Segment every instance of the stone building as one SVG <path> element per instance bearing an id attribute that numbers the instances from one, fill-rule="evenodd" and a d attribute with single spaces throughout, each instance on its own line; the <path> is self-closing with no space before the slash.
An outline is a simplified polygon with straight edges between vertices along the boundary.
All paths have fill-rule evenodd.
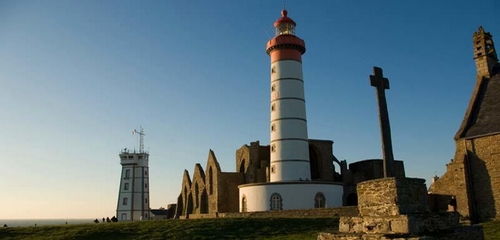
<path id="1" fill-rule="evenodd" d="M 447 172 L 430 186 L 429 191 L 437 209 L 444 209 L 451 196 L 456 196 L 458 212 L 464 217 L 468 217 L 473 221 L 482 221 L 500 217 L 500 81 L 500 66 L 494 46 L 492 35 L 480 26 L 478 31 L 473 36 L 474 58 L 477 70 L 476 84 L 462 123 L 455 136 L 456 150 L 454 158 L 447 165 Z"/>
<path id="2" fill-rule="evenodd" d="M 194 172 L 191 179 L 189 172 L 185 169 L 182 183 L 182 189 L 177 201 L 176 216 L 186 216 L 190 214 L 197 214 L 235 212 L 239 212 L 238 189 L 238 185 L 252 183 L 260 183 L 269 182 L 270 150 L 270 146 L 262 146 L 258 141 L 243 146 L 236 151 L 236 172 L 223 172 L 213 151 L 209 151 L 208 157 L 205 169 L 199 164 L 195 165 Z M 309 145 L 311 160 L 311 175 L 313 179 L 325 181 L 341 181 L 340 174 L 336 173 L 333 164 L 332 141 L 326 140 L 315 140 L 309 139 Z"/>
<path id="3" fill-rule="evenodd" d="M 270 150 L 270 145 L 262 146 L 256 141 L 237 149 L 235 154 L 236 166 L 235 172 L 223 172 L 213 151 L 209 151 L 205 169 L 199 163 L 195 165 L 192 178 L 187 170 L 184 171 L 181 189 L 177 202 L 175 217 L 185 217 L 191 214 L 210 214 L 234 212 L 239 212 L 238 185 L 244 184 L 269 182 Z M 344 205 L 357 205 L 356 184 L 362 181 L 383 177 L 382 160 L 378 159 L 365 160 L 349 164 L 349 170 L 345 159 L 340 161 L 334 156 L 332 146 L 334 141 L 309 139 L 309 152 L 310 158 L 311 180 L 316 181 L 338 182 L 344 184 Z M 405 177 L 403 161 L 395 161 L 395 171 L 398 176 Z"/>

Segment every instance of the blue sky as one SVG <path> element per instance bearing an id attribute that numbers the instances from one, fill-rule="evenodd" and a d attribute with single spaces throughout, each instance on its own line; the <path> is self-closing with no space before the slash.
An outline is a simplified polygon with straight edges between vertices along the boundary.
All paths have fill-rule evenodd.
<path id="1" fill-rule="evenodd" d="M 235 171 L 235 149 L 258 139 L 263 144 L 269 144 L 269 58 L 265 52 L 266 43 L 274 33 L 272 25 L 280 16 L 284 1 L 194 1 L 23 1 L 0 0 L 0 109 L 4 110 L 0 122 L 0 190 L 0 218 L 98 218 L 115 215 L 121 167 L 118 156 L 120 149 L 138 147 L 138 138 L 130 132 L 141 125 L 145 128 L 145 145 L 150 154 L 151 208 L 157 208 L 175 202 L 180 191 L 183 169 L 192 172 L 197 161 L 205 166 L 209 149 L 213 149 L 224 171 Z M 429 179 L 435 174 L 443 175 L 446 163 L 455 155 L 453 137 L 461 122 L 473 88 L 476 74 L 472 51 L 472 35 L 481 24 L 500 43 L 500 2 L 495 0 L 473 1 L 287 1 L 286 6 L 290 17 L 297 22 L 296 35 L 305 40 L 307 50 L 303 58 L 309 138 L 334 140 L 334 155 L 349 162 L 382 157 L 375 89 L 370 86 L 369 79 L 373 66 L 382 67 L 391 84 L 387 94 L 395 159 L 404 159 L 407 176 Z"/>

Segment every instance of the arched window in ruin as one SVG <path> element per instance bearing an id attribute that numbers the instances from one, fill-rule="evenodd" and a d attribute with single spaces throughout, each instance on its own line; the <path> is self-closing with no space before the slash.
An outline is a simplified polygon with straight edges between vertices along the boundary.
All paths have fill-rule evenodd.
<path id="1" fill-rule="evenodd" d="M 240 173 L 244 173 L 245 171 L 245 159 L 242 159 L 240 165 L 239 171 Z"/>
<path id="2" fill-rule="evenodd" d="M 195 207 L 198 208 L 199 206 L 199 191 L 198 184 L 196 181 L 195 186 Z"/>
<path id="3" fill-rule="evenodd" d="M 206 190 L 203 190 L 201 194 L 200 202 L 201 200 L 200 207 L 200 212 L 201 214 L 208 213 L 208 196 Z"/>
<path id="4" fill-rule="evenodd" d="M 282 210 L 282 198 L 280 194 L 278 193 L 274 193 L 271 195 L 270 202 L 270 210 Z"/>
<path id="5" fill-rule="evenodd" d="M 212 195 L 213 193 L 213 170 L 211 165 L 209 168 L 209 194 Z"/>
<path id="6" fill-rule="evenodd" d="M 315 196 L 315 201 L 314 199 L 315 204 L 314 208 L 325 208 L 326 206 L 326 199 L 323 193 L 322 192 L 318 192 Z"/>
<path id="7" fill-rule="evenodd" d="M 241 202 L 241 212 L 247 212 L 247 199 L 245 195 L 243 195 Z"/>

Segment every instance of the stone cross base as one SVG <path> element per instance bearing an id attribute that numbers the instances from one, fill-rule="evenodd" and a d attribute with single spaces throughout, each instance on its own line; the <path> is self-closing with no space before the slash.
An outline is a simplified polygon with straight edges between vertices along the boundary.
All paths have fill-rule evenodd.
<path id="1" fill-rule="evenodd" d="M 397 216 L 403 214 L 428 213 L 429 211 L 427 201 L 427 191 L 424 179 L 412 178 L 396 178 L 383 178 L 362 182 L 357 184 L 358 204 L 358 208 L 361 216 Z"/>
<path id="2" fill-rule="evenodd" d="M 483 232 L 481 228 L 476 226 L 461 226 L 453 230 L 453 232 L 431 233 L 418 235 L 412 234 L 368 234 L 360 233 L 356 234 L 340 233 L 319 233 L 317 239 L 320 240 L 484 240 L 484 236 Z"/>
<path id="3" fill-rule="evenodd" d="M 361 216 L 351 217 L 340 217 L 339 232 L 335 233 L 320 233 L 317 240 L 379 240 L 392 239 L 396 240 L 441 239 L 451 239 L 455 240 L 466 239 L 484 239 L 482 229 L 478 228 L 462 227 L 459 223 L 459 214 L 455 212 L 439 213 L 430 213 L 427 202 L 427 192 L 425 184 L 425 180 L 414 178 L 383 178 L 362 182 L 357 185 L 358 201 L 358 209 Z"/>
<path id="4" fill-rule="evenodd" d="M 363 233 L 376 234 L 381 233 L 404 234 L 409 233 L 411 234 L 425 232 L 432 232 L 440 230 L 449 230 L 459 226 L 459 213 L 444 213 L 442 214 L 420 214 L 406 215 L 382 217 L 373 217 L 369 216 L 363 217 L 341 217 L 339 225 L 339 232 L 348 233 Z"/>

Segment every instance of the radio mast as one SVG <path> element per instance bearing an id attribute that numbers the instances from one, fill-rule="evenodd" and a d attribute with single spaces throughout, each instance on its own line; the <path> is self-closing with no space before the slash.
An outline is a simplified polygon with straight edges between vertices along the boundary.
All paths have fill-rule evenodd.
<path id="1" fill-rule="evenodd" d="M 144 134 L 145 136 L 142 126 L 140 126 L 140 131 L 137 131 L 135 128 L 132 132 L 132 134 L 138 134 L 140 136 L 139 153 L 144 153 Z"/>

